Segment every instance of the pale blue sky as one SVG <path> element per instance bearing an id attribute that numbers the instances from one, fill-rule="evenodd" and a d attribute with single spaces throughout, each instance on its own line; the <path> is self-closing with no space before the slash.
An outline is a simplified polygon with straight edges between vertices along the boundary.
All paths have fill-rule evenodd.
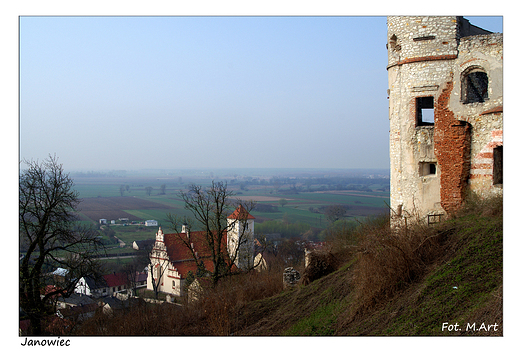
<path id="1" fill-rule="evenodd" d="M 386 32 L 386 16 L 373 17 L 20 17 L 20 158 L 39 159 L 55 153 L 68 170 L 80 169 L 207 168 L 261 167 L 292 168 L 389 168 Z M 467 17 L 473 24 L 495 32 L 502 32 L 502 18 Z"/>

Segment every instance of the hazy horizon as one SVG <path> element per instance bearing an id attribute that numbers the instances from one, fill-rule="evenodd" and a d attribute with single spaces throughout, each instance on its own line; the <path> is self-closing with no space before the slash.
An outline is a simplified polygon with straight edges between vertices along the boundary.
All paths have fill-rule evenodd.
<path id="1" fill-rule="evenodd" d="M 20 21 L 20 159 L 45 159 L 49 154 L 56 155 L 67 170 L 107 170 L 253 168 L 389 169 L 386 28 L 386 17 L 226 17 L 55 17 L 21 16 Z M 467 17 L 472 24 L 496 32 L 502 32 L 502 17 Z"/>

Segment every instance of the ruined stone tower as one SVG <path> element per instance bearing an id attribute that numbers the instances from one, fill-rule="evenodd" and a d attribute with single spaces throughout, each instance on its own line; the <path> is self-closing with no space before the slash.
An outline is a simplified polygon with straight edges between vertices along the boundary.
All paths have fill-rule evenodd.
<path id="1" fill-rule="evenodd" d="M 394 224 L 414 215 L 431 223 L 457 210 L 461 206 L 468 189 L 483 195 L 502 193 L 502 143 L 503 115 L 502 72 L 503 50 L 502 34 L 490 32 L 472 25 L 466 19 L 456 16 L 391 16 L 387 18 L 388 32 L 388 59 L 391 179 L 391 205 Z"/>

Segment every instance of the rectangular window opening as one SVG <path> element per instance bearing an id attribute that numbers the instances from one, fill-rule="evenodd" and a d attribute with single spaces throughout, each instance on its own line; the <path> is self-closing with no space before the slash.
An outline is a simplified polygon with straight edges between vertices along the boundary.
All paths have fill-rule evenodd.
<path id="1" fill-rule="evenodd" d="M 426 162 L 421 162 L 419 165 L 419 170 L 420 176 L 424 177 L 425 176 L 435 176 L 437 167 L 436 168 L 436 163 Z"/>
<path id="2" fill-rule="evenodd" d="M 495 185 L 499 184 L 503 184 L 503 146 L 498 146 L 493 149 L 493 184 Z"/>
<path id="3" fill-rule="evenodd" d="M 436 173 L 436 167 L 435 163 L 430 163 L 429 166 L 429 175 L 435 175 Z"/>
<path id="4" fill-rule="evenodd" d="M 428 97 L 416 97 L 416 126 L 434 126 L 434 99 L 432 95 Z"/>

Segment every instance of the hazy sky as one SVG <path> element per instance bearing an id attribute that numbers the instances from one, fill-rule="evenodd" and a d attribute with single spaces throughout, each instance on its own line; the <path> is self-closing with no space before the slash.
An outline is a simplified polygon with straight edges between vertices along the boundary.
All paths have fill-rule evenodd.
<path id="1" fill-rule="evenodd" d="M 96 169 L 280 167 L 297 168 L 389 168 L 386 31 L 386 16 L 373 17 L 20 17 L 20 159 L 41 159 L 55 153 L 67 169 Z M 467 17 L 473 24 L 495 32 L 502 32 L 502 17 Z"/>

